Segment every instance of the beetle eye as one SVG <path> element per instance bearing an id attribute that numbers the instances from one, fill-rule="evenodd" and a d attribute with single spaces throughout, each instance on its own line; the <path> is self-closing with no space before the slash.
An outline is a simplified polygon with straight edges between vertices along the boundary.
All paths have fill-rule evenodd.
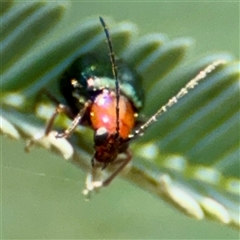
<path id="1" fill-rule="evenodd" d="M 94 142 L 96 146 L 98 146 L 103 145 L 106 140 L 107 140 L 108 136 L 108 132 L 106 128 L 104 127 L 100 127 L 102 128 L 97 129 L 94 135 Z"/>

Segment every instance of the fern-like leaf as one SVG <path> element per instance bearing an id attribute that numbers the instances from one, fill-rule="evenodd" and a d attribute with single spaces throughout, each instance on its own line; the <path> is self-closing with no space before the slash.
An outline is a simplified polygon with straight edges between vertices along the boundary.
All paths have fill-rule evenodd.
<path id="1" fill-rule="evenodd" d="M 239 157 L 239 63 L 231 55 L 225 54 L 210 55 L 195 62 L 187 65 L 182 63 L 192 40 L 188 38 L 169 40 L 165 35 L 157 34 L 147 35 L 133 42 L 131 39 L 137 34 L 136 26 L 131 23 L 115 23 L 110 19 L 105 20 L 111 27 L 110 31 L 116 53 L 135 68 L 144 79 L 143 83 L 146 99 L 143 115 L 150 116 L 173 95 L 203 68 L 215 60 L 222 59 L 228 62 L 224 65 L 219 67 L 204 80 L 197 88 L 192 91 L 166 113 L 146 132 L 144 136 L 132 143 L 133 160 L 128 172 L 124 177 L 144 189 L 164 199 L 189 215 L 198 219 L 206 217 L 214 218 L 223 223 L 239 227 L 239 190 L 240 186 Z M 33 137 L 38 133 L 44 131 L 45 123 L 54 108 L 52 104 L 38 97 L 44 87 L 50 89 L 58 98 L 62 99 L 57 90 L 58 86 L 58 77 L 69 64 L 79 55 L 105 48 L 107 53 L 105 38 L 102 28 L 97 19 L 89 19 L 84 22 L 73 32 L 67 33 L 65 38 L 52 42 L 50 46 L 38 51 L 33 51 L 34 46 L 39 42 L 46 30 L 51 28 L 62 16 L 63 5 L 50 3 L 29 3 L 23 7 L 11 8 L 7 3 L 3 6 L 2 13 L 1 55 L 4 59 L 1 68 L 1 133 L 16 139 L 28 139 Z M 85 133 L 86 129 L 81 129 L 69 140 L 56 141 L 55 137 L 49 137 L 38 143 L 46 148 L 56 150 L 66 158 L 71 158 L 73 162 L 85 170 L 89 170 L 92 151 L 88 146 L 89 138 Z M 55 125 L 64 129 L 69 122 L 63 116 Z"/>

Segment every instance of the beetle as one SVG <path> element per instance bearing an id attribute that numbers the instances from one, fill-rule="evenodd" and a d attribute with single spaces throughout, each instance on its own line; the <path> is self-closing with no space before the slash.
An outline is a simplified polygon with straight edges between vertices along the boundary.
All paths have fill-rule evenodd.
<path id="1" fill-rule="evenodd" d="M 132 160 L 132 155 L 129 149 L 129 143 L 134 139 L 143 135 L 147 128 L 152 125 L 155 121 L 181 98 L 197 85 L 202 80 L 219 65 L 225 62 L 221 60 L 214 62 L 198 73 L 198 75 L 187 83 L 177 94 L 167 101 L 167 103 L 159 108 L 150 118 L 139 126 L 138 115 L 144 104 L 144 92 L 141 85 L 141 78 L 135 70 L 126 63 L 115 57 L 112 42 L 105 22 L 101 16 L 100 21 L 105 33 L 109 50 L 109 56 L 95 53 L 88 53 L 76 59 L 68 69 L 61 76 L 59 82 L 60 91 L 67 103 L 67 105 L 60 103 L 49 93 L 47 93 L 50 99 L 57 103 L 56 109 L 52 116 L 49 120 L 45 132 L 45 137 L 49 134 L 53 126 L 55 119 L 59 113 L 65 113 L 72 121 L 71 125 L 62 133 L 57 133 L 56 138 L 69 138 L 78 125 L 85 125 L 93 129 L 94 133 L 94 149 L 95 151 L 91 160 L 92 171 L 87 179 L 85 193 L 86 195 L 90 192 L 100 187 L 109 185 L 112 181 L 126 166 Z M 96 181 L 96 170 L 102 170 L 111 165 L 115 165 L 115 169 L 107 178 Z M 120 153 L 125 157 L 119 158 Z"/>

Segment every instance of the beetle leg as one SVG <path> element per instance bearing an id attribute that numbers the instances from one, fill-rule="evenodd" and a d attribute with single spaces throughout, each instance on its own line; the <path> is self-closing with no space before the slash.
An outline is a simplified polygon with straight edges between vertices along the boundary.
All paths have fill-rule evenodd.
<path id="1" fill-rule="evenodd" d="M 129 150 L 126 150 L 126 157 L 123 161 L 122 159 L 122 164 L 110 175 L 107 179 L 102 182 L 102 186 L 108 186 L 113 180 L 126 166 L 131 160 L 132 159 L 132 155 Z"/>
<path id="2" fill-rule="evenodd" d="M 39 134 L 33 137 L 28 141 L 27 142 L 25 147 L 25 151 L 28 152 L 29 152 L 31 147 L 35 144 L 35 142 L 49 135 L 56 119 L 58 115 L 58 114 L 63 113 L 68 114 L 66 115 L 70 115 L 72 114 L 70 109 L 66 106 L 60 103 L 59 103 L 55 109 L 55 110 L 48 122 L 43 135 L 40 136 Z"/>
<path id="3" fill-rule="evenodd" d="M 86 111 L 92 102 L 90 100 L 86 102 L 84 106 L 74 118 L 70 126 L 62 133 L 58 133 L 56 136 L 56 138 L 68 138 L 74 131 L 79 124 L 79 123 L 86 112 Z"/>

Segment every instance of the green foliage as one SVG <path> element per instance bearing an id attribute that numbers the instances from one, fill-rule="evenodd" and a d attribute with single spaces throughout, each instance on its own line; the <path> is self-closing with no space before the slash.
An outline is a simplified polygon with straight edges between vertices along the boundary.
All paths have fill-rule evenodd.
<path id="1" fill-rule="evenodd" d="M 186 38 L 181 38 L 169 41 L 166 36 L 159 34 L 151 34 L 132 41 L 136 34 L 136 26 L 131 23 L 115 23 L 110 19 L 106 18 L 117 55 L 136 68 L 143 78 L 143 86 L 145 90 L 146 102 L 142 114 L 148 117 L 152 114 L 202 69 L 215 60 L 222 59 L 228 62 L 224 65 L 219 67 L 212 73 L 195 89 L 182 99 L 166 113 L 140 138 L 131 145 L 134 159 L 128 173 L 124 177 L 144 189 L 164 199 L 185 213 L 197 219 L 202 219 L 206 217 L 213 218 L 223 223 L 239 227 L 239 189 L 240 185 L 239 158 L 239 63 L 231 55 L 218 53 L 204 57 L 193 63 L 184 65 L 183 60 L 193 40 Z M 60 39 L 55 39 L 46 48 L 40 46 L 45 33 L 51 30 L 61 17 L 65 7 L 58 3 L 39 3 L 35 2 L 8 9 L 2 16 L 1 55 L 3 60 L 1 68 L 1 130 L 3 134 L 16 139 L 28 139 L 43 131 L 45 124 L 54 106 L 43 97 L 39 97 L 43 88 L 51 89 L 55 96 L 61 99 L 57 89 L 57 78 L 63 71 L 77 56 L 92 51 L 108 50 L 105 41 L 105 36 L 97 18 L 88 19 L 73 31 L 67 31 L 64 37 Z M 88 171 L 92 150 L 88 145 L 91 140 L 89 136 L 89 130 L 80 128 L 69 141 L 56 142 L 55 138 L 48 138 L 38 143 L 44 147 L 58 152 L 83 169 Z M 68 123 L 66 118 L 62 117 L 55 124 L 62 129 L 66 128 Z"/>

